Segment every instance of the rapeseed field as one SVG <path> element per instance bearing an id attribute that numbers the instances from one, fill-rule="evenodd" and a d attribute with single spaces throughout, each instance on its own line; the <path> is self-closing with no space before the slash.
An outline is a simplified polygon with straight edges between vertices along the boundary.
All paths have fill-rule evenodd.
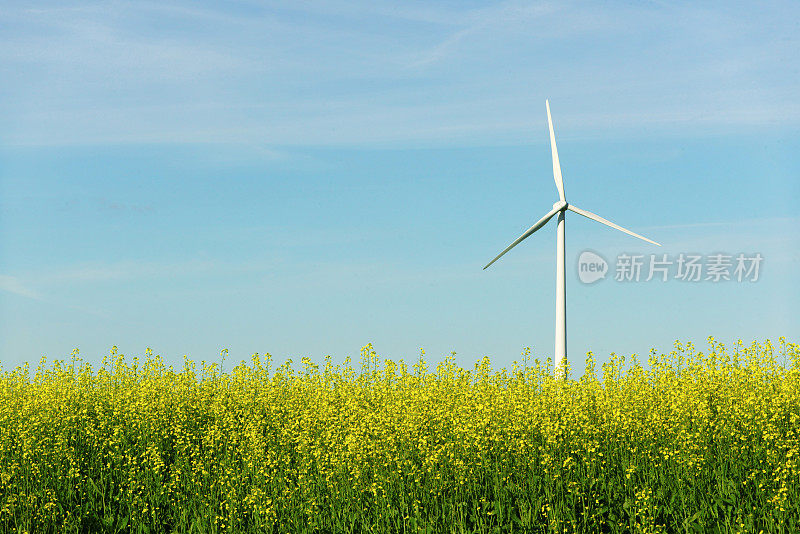
<path id="1" fill-rule="evenodd" d="M 468 371 L 457 366 L 453 355 L 430 370 L 422 355 L 410 368 L 403 362 L 382 361 L 370 344 L 362 349 L 360 369 L 347 362 L 334 366 L 329 357 L 322 369 L 306 358 L 296 371 L 290 361 L 273 369 L 272 357 L 255 355 L 226 374 L 216 363 L 197 366 L 187 358 L 179 373 L 148 350 L 143 361 L 126 359 L 114 348 L 97 371 L 78 358 L 41 365 L 32 374 L 27 365 L 3 373 L 0 382 L 0 531 L 38 533 L 99 532 L 323 532 L 327 533 L 562 532 L 800 532 L 800 346 L 784 341 L 725 347 L 710 337 L 707 350 L 676 342 L 670 354 L 651 353 L 645 363 L 615 355 L 597 370 L 590 352 L 582 378 L 557 379 L 550 361 L 530 361 L 529 351 L 510 369 L 493 370 L 486 357 Z"/>

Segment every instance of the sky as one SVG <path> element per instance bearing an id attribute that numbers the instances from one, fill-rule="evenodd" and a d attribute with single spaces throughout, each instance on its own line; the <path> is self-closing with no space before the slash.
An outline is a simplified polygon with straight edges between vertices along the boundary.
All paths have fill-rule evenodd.
<path id="1" fill-rule="evenodd" d="M 0 3 L 0 364 L 6 372 L 21 364 L 69 358 L 73 350 L 96 367 L 114 346 L 129 359 L 149 348 L 178 370 L 188 358 L 219 363 L 222 349 L 229 349 L 223 368 L 268 352 L 276 360 L 359 361 L 359 350 L 370 342 L 380 357 L 414 362 L 422 352 L 433 365 L 455 351 L 457 363 L 467 368 L 488 355 L 496 368 L 510 366 L 527 346 L 542 361 L 553 353 L 555 297 L 555 220 L 485 270 L 481 268 L 557 202 L 544 101 L 550 99 L 567 201 L 663 244 L 658 248 L 569 212 L 567 216 L 568 359 L 578 377 L 588 350 L 602 363 L 613 353 L 646 358 L 648 351 L 669 352 L 677 339 L 704 348 L 709 335 L 725 343 L 799 338 L 800 195 L 800 6 L 794 2 L 360 2 L 4 2 Z M 587 249 L 605 258 L 607 277 L 588 285 L 579 279 L 578 258 Z M 676 261 L 697 255 L 706 269 L 697 282 L 679 279 Z M 641 280 L 616 280 L 625 256 L 642 256 Z M 731 258 L 730 280 L 709 278 L 708 263 L 718 254 Z M 757 272 L 736 280 L 737 255 L 762 258 Z M 671 262 L 666 281 L 647 274 L 654 255 Z"/>

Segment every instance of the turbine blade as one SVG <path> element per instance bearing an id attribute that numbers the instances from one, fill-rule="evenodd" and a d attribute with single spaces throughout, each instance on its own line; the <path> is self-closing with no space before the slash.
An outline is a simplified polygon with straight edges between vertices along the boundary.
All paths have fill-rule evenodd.
<path id="1" fill-rule="evenodd" d="M 552 120 L 550 111 L 549 102 L 547 99 L 546 104 L 548 120 L 553 167 L 554 180 L 557 188 L 560 200 L 565 201 L 565 195 L 563 181 L 556 144 Z"/>
<path id="2" fill-rule="evenodd" d="M 643 240 L 661 247 L 661 244 L 635 233 L 605 219 L 593 213 L 583 210 L 572 205 L 568 205 L 567 209 L 588 218 L 606 225 Z"/>
<path id="3" fill-rule="evenodd" d="M 554 215 L 560 211 L 560 209 L 554 208 L 527 230 L 482 269 L 485 269 L 491 265 L 506 253 L 522 241 L 546 224 Z"/>

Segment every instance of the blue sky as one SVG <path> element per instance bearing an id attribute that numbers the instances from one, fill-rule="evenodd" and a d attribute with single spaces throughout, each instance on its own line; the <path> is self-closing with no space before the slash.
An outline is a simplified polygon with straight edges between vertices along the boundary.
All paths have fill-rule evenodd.
<path id="1" fill-rule="evenodd" d="M 73 348 L 96 365 L 114 344 L 126 356 L 142 355 L 148 346 L 178 368 L 184 356 L 213 362 L 228 347 L 227 368 L 256 352 L 284 359 L 342 360 L 370 342 L 383 358 L 415 360 L 422 346 L 433 363 L 453 351 L 465 367 L 487 354 L 497 366 L 509 365 L 528 345 L 539 358 L 552 354 L 555 280 L 555 225 L 553 221 L 484 272 L 481 268 L 558 200 L 552 176 L 544 100 L 550 98 L 568 201 L 665 244 L 661 250 L 570 213 L 567 217 L 569 359 L 580 374 L 588 349 L 605 361 L 609 355 L 669 351 L 675 339 L 703 344 L 710 334 L 725 342 L 800 337 L 798 314 L 800 247 L 800 70 L 797 3 L 707 3 L 335 2 L 298 3 L 7 2 L 0 5 L 0 360 L 5 370 L 25 362 L 68 357 Z M 762 254 L 759 281 L 743 282 L 578 282 L 576 260 L 588 248 L 614 263 L 618 254 Z"/>

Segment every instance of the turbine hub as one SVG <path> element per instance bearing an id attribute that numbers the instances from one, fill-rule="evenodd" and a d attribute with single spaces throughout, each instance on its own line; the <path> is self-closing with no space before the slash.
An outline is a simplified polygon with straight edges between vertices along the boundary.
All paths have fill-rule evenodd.
<path id="1" fill-rule="evenodd" d="M 558 209 L 559 211 L 563 211 L 567 209 L 568 205 L 569 204 L 565 201 L 561 200 L 553 204 L 553 209 Z"/>

